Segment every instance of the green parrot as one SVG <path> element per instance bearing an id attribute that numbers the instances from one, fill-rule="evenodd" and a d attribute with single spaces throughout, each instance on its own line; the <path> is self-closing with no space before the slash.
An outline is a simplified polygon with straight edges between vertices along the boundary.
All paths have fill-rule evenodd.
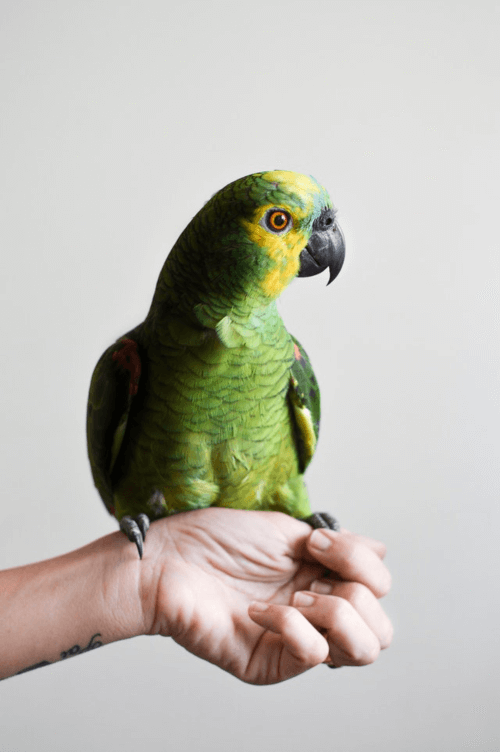
<path id="1" fill-rule="evenodd" d="M 276 299 L 295 277 L 311 276 L 330 268 L 329 284 L 341 271 L 346 247 L 328 193 L 314 178 L 293 172 L 277 170 L 244 176 L 218 191 L 189 223 L 164 262 L 147 318 L 108 348 L 97 363 L 91 380 L 87 424 L 88 453 L 95 484 L 108 511 L 120 521 L 120 527 L 135 544 L 142 559 L 144 537 L 151 521 L 178 512 L 212 506 L 281 511 L 308 521 L 314 527 L 338 527 L 336 520 L 325 513 L 312 515 L 303 476 L 315 450 L 319 432 L 320 393 L 307 353 L 285 327 L 276 307 Z"/>

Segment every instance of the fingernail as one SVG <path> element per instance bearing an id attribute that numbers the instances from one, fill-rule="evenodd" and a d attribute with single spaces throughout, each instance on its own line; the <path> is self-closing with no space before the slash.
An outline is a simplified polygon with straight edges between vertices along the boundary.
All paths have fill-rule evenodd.
<path id="1" fill-rule="evenodd" d="M 302 592 L 297 592 L 294 597 L 294 606 L 298 606 L 305 607 L 310 606 L 314 603 L 315 599 L 313 596 L 308 593 Z"/>
<path id="2" fill-rule="evenodd" d="M 263 612 L 267 610 L 269 606 L 269 604 L 264 602 L 257 602 L 255 601 L 250 604 L 249 609 L 253 611 L 254 612 L 259 612 L 257 613 Z"/>
<path id="3" fill-rule="evenodd" d="M 332 587 L 331 583 L 323 581 L 316 580 L 311 584 L 309 589 L 314 592 L 318 594 L 332 594 Z"/>
<path id="4" fill-rule="evenodd" d="M 325 530 L 321 529 L 315 529 L 310 537 L 310 546 L 319 550 L 324 551 L 331 545 L 331 541 Z"/>

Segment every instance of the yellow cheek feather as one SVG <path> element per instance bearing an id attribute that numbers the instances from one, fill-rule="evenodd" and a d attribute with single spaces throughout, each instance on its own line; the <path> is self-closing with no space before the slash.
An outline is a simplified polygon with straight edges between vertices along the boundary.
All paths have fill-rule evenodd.
<path id="1" fill-rule="evenodd" d="M 273 261 L 273 266 L 259 284 L 265 295 L 272 299 L 279 296 L 297 274 L 300 266 L 299 259 L 300 253 L 307 243 L 308 237 L 304 231 L 292 227 L 289 231 L 281 235 L 270 232 L 259 224 L 260 219 L 269 209 L 274 208 L 273 203 L 259 208 L 254 221 L 242 220 L 243 225 L 247 231 L 249 239 L 255 244 L 264 249 L 267 255 Z M 302 210 L 293 209 L 295 216 L 302 218 Z M 305 217 L 308 212 L 304 212 Z"/>
<path id="2" fill-rule="evenodd" d="M 275 298 L 279 296 L 297 274 L 299 270 L 299 256 L 301 251 L 307 242 L 304 232 L 294 233 L 293 229 L 286 234 L 286 240 L 292 241 L 293 245 L 284 242 L 285 238 L 277 238 L 272 240 L 281 240 L 280 249 L 276 248 L 277 244 L 273 243 L 274 249 L 268 254 L 277 262 L 275 267 L 270 270 L 264 278 L 261 284 L 261 288 L 266 295 L 271 298 Z M 290 238 L 293 232 L 295 239 Z"/>

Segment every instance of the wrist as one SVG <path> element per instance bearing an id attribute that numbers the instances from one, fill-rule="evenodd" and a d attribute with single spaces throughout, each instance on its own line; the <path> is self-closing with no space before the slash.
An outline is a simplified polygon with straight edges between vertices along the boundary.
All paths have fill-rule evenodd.
<path id="1" fill-rule="evenodd" d="M 147 600 L 141 597 L 141 564 L 136 551 L 123 534 L 116 532 L 70 553 L 48 560 L 0 572 L 0 678 L 42 665 L 46 665 L 101 645 L 143 634 L 147 631 L 147 612 L 143 609 Z"/>
<path id="2" fill-rule="evenodd" d="M 172 612 L 172 604 L 166 583 L 175 568 L 177 559 L 175 547 L 168 532 L 170 520 L 165 519 L 156 522 L 149 528 L 144 547 L 143 559 L 139 558 L 136 546 L 131 543 L 122 532 L 116 532 L 99 540 L 82 550 L 88 553 L 90 559 L 99 575 L 100 601 L 102 605 L 102 617 L 112 641 L 143 635 L 161 634 L 168 637 L 171 633 L 171 626 L 175 621 L 175 616 Z"/>
<path id="3" fill-rule="evenodd" d="M 150 603 L 152 588 L 150 582 L 150 566 L 144 567 L 144 560 L 139 559 L 136 547 L 119 531 L 97 541 L 88 547 L 90 556 L 96 555 L 96 566 L 98 573 L 98 585 L 100 592 L 100 601 L 102 605 L 102 617 L 111 641 L 126 639 L 148 633 L 152 607 Z M 93 546 L 98 546 L 100 551 L 92 551 Z"/>
<path id="4" fill-rule="evenodd" d="M 176 575 L 179 565 L 179 556 L 171 534 L 173 517 L 157 520 L 149 528 L 144 546 L 144 551 L 142 561 L 137 556 L 136 548 L 125 539 L 126 544 L 134 551 L 134 559 L 138 566 L 138 585 L 137 589 L 141 615 L 141 630 L 140 634 L 170 636 L 174 630 L 177 618 L 174 605 L 175 599 L 175 594 L 172 589 L 175 585 Z"/>

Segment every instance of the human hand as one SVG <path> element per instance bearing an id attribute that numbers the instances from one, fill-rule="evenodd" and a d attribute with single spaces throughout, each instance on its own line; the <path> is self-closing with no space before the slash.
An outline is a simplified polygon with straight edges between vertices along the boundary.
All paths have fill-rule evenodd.
<path id="1" fill-rule="evenodd" d="M 391 643 L 392 627 L 378 600 L 390 590 L 390 575 L 382 560 L 386 548 L 378 541 L 346 532 L 314 531 L 305 523 L 281 513 L 210 508 L 180 514 L 152 523 L 141 567 L 140 584 L 147 633 L 169 636 L 192 653 L 219 666 L 244 681 L 256 684 L 271 684 L 290 678 L 322 662 L 337 666 L 359 666 L 373 662 L 381 650 Z M 313 545 L 324 541 L 328 545 L 322 550 Z"/>

